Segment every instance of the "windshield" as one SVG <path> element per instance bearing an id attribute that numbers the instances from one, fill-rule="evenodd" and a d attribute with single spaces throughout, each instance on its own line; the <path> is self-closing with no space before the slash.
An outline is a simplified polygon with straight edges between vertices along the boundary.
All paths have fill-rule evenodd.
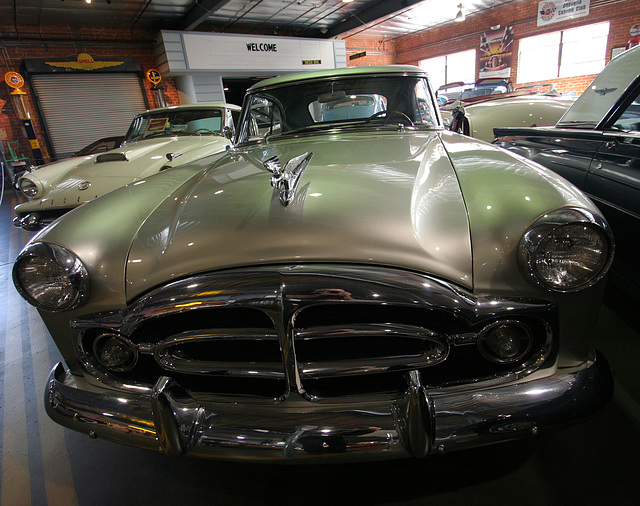
<path id="1" fill-rule="evenodd" d="M 363 76 L 359 77 L 298 82 L 249 94 L 246 100 L 241 127 L 237 141 L 240 143 L 264 138 L 265 136 L 337 127 L 376 127 L 402 124 L 409 127 L 432 128 L 440 125 L 426 78 L 414 76 Z"/>
<path id="2" fill-rule="evenodd" d="M 224 109 L 220 108 L 205 109 L 200 108 L 196 109 L 182 109 L 154 111 L 137 116 L 130 127 L 124 142 L 130 142 L 148 138 L 179 136 L 210 135 L 220 135 L 225 122 L 223 120 Z"/>
<path id="3" fill-rule="evenodd" d="M 596 128 L 607 117 L 609 113 L 624 96 L 625 92 L 638 78 L 638 70 L 640 63 L 640 48 L 634 48 L 624 52 L 610 61 L 605 68 L 584 91 L 557 124 L 561 127 Z"/>
<path id="4" fill-rule="evenodd" d="M 463 100 L 478 97 L 502 94 L 511 91 L 510 84 L 502 80 L 486 80 L 471 84 L 459 83 L 453 83 L 442 86 L 438 89 L 438 98 L 441 103 L 444 103 L 456 100 Z"/>

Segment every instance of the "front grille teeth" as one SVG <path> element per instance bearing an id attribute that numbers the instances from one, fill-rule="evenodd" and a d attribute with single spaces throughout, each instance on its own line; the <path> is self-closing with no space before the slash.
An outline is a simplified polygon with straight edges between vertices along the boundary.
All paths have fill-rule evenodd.
<path id="1" fill-rule="evenodd" d="M 301 379 L 319 379 L 329 377 L 339 377 L 395 371 L 403 371 L 432 366 L 445 360 L 449 350 L 446 338 L 422 327 L 397 324 L 358 324 L 347 326 L 318 326 L 294 331 L 294 339 L 298 369 Z"/>

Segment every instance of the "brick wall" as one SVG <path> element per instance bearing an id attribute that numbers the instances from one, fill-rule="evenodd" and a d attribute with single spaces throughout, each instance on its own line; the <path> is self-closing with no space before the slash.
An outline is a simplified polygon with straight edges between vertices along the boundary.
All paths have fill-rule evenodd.
<path id="1" fill-rule="evenodd" d="M 128 30 L 121 29 L 86 27 L 39 27 L 27 26 L 16 28 L 10 25 L 0 25 L 0 74 L 3 79 L 6 72 L 13 71 L 19 72 L 26 78 L 21 68 L 24 59 L 50 58 L 54 59 L 71 58 L 75 59 L 81 53 L 88 53 L 96 60 L 125 58 L 139 60 L 144 71 L 156 67 L 153 47 L 154 33 L 136 32 L 135 36 Z M 18 141 L 18 151 L 33 159 L 29 141 L 25 134 L 11 97 L 12 88 L 0 81 L 0 141 Z M 22 90 L 27 92 L 26 101 L 41 149 L 46 162 L 50 161 L 50 156 L 31 91 L 27 82 Z M 166 96 L 172 104 L 179 104 L 179 98 L 174 80 L 169 78 L 162 80 Z M 144 78 L 144 83 L 147 100 L 150 107 L 155 107 L 151 84 Z"/>
<path id="2" fill-rule="evenodd" d="M 347 61 L 350 66 L 364 64 L 392 63 L 418 65 L 420 60 L 471 49 L 477 50 L 477 61 L 479 65 L 479 44 L 481 35 L 495 25 L 514 26 L 514 44 L 512 58 L 512 80 L 516 86 L 518 39 L 531 36 L 604 21 L 610 21 L 610 29 L 607 51 L 607 62 L 611 57 L 612 48 L 626 47 L 630 37 L 629 30 L 633 25 L 640 22 L 640 0 L 590 0 L 590 15 L 575 20 L 537 27 L 537 0 L 515 0 L 501 7 L 489 9 L 479 13 L 467 15 L 466 20 L 461 23 L 450 22 L 412 35 L 384 42 L 372 40 L 367 41 L 361 37 L 345 37 L 347 54 L 356 53 L 367 47 L 378 49 L 370 59 L 367 51 L 367 62 Z M 596 75 L 565 78 L 543 81 L 555 83 L 559 91 L 583 91 Z M 478 77 L 479 68 L 475 68 Z"/>

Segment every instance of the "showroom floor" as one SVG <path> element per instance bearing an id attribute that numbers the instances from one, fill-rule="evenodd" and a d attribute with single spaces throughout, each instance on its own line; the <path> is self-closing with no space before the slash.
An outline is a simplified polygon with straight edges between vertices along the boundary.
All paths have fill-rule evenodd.
<path id="1" fill-rule="evenodd" d="M 0 208 L 0 274 L 4 288 L 0 310 L 0 445 L 2 453 L 0 482 L 2 506 L 28 504 L 79 505 L 232 504 L 254 505 L 271 504 L 361 504 L 500 505 L 637 504 L 640 493 L 640 378 L 637 365 L 640 358 L 640 311 L 610 288 L 598 327 L 599 346 L 616 371 L 617 384 L 614 399 L 602 412 L 580 424 L 545 433 L 529 440 L 421 460 L 403 460 L 363 464 L 299 466 L 210 462 L 191 458 L 174 459 L 152 452 L 92 439 L 56 425 L 45 415 L 42 398 L 46 376 L 60 357 L 36 311 L 19 297 L 11 282 L 11 266 L 17 254 L 32 235 L 11 226 L 11 210 L 16 197 L 8 191 Z"/>

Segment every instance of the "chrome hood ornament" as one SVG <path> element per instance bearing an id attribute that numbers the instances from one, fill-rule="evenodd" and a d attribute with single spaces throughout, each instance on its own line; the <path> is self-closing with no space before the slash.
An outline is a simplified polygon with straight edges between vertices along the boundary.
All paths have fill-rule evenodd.
<path id="1" fill-rule="evenodd" d="M 306 152 L 289 160 L 286 164 L 283 169 L 280 161 L 277 156 L 270 158 L 263 163 L 264 167 L 273 174 L 270 180 L 272 186 L 280 191 L 280 202 L 285 207 L 293 201 L 298 183 L 303 172 L 314 154 L 311 152 Z"/>

